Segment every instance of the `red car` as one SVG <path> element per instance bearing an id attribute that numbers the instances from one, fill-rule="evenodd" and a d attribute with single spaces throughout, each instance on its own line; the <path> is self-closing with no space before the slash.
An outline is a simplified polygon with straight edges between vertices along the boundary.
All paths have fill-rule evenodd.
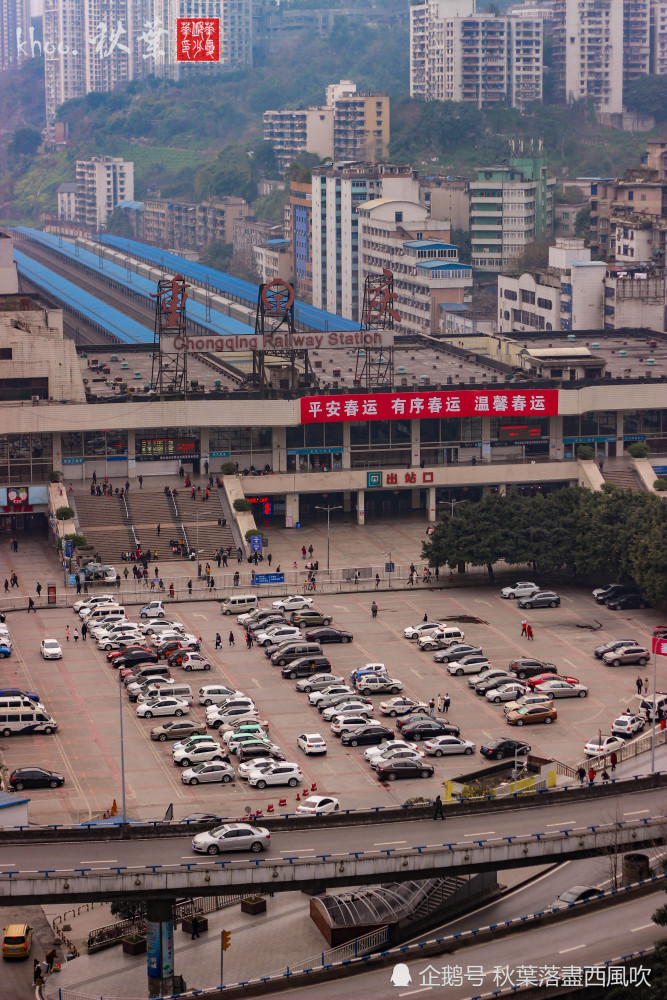
<path id="1" fill-rule="evenodd" d="M 150 648 L 136 644 L 128 646 L 121 650 L 114 650 L 107 652 L 106 657 L 108 662 L 112 663 L 112 661 L 129 650 L 141 650 L 145 652 L 151 652 Z"/>
<path id="2" fill-rule="evenodd" d="M 548 681 L 559 680 L 563 680 L 577 685 L 579 681 L 577 678 L 565 675 L 547 673 L 543 673 L 526 679 L 525 683 L 533 690 L 539 685 Z"/>

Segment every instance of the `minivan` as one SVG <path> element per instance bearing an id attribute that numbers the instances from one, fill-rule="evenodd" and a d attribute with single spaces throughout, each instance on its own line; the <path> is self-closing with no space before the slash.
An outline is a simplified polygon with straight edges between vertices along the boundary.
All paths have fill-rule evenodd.
<path id="1" fill-rule="evenodd" d="M 281 647 L 270 656 L 271 663 L 282 667 L 297 659 L 308 657 L 321 656 L 323 652 L 321 647 L 318 643 L 302 641 L 303 642 L 288 643 Z"/>
<path id="2" fill-rule="evenodd" d="M 259 605 L 259 599 L 257 595 L 249 594 L 243 594 L 239 595 L 234 595 L 223 599 L 221 603 L 221 613 L 224 615 L 248 613 L 255 610 Z"/>
<path id="3" fill-rule="evenodd" d="M 653 694 L 648 694 L 642 699 L 639 711 L 644 712 L 648 721 L 652 721 L 653 717 L 653 706 L 654 698 Z M 667 693 L 663 692 L 656 692 L 655 696 L 656 718 L 659 718 L 660 709 L 663 713 L 667 713 Z"/>
<path id="4" fill-rule="evenodd" d="M 155 685 L 151 684 L 148 688 L 145 693 L 140 693 L 136 701 L 141 702 L 148 701 L 165 694 L 186 701 L 190 706 L 193 702 L 193 694 L 190 684 L 185 684 L 167 683 L 169 684 Z"/>
<path id="5" fill-rule="evenodd" d="M 5 695 L 0 697 L 0 710 L 18 710 L 27 709 L 31 710 L 37 708 L 44 710 L 44 705 L 40 702 L 37 703 L 26 695 Z"/>
<path id="6" fill-rule="evenodd" d="M 99 622 L 111 618 L 118 620 L 125 617 L 125 609 L 122 605 L 114 604 L 103 604 L 91 609 L 84 609 L 79 613 L 79 617 L 88 625 L 94 622 Z"/>
<path id="7" fill-rule="evenodd" d="M 25 923 L 8 924 L 4 930 L 2 945 L 2 959 L 27 958 L 31 950 L 33 932 L 31 926 Z"/>
<path id="8" fill-rule="evenodd" d="M 46 713 L 44 707 L 33 705 L 32 710 L 24 708 L 18 709 L 9 709 L 0 706 L 0 735 L 7 737 L 17 734 L 28 734 L 39 733 L 50 734 L 56 731 L 58 727 L 58 723 Z"/>
<path id="9" fill-rule="evenodd" d="M 303 677 L 311 676 L 316 673 L 331 673 L 331 664 L 326 656 L 318 655 L 316 656 L 306 656 L 290 662 L 282 668 L 281 672 L 282 676 L 291 679 L 295 679 Z"/>

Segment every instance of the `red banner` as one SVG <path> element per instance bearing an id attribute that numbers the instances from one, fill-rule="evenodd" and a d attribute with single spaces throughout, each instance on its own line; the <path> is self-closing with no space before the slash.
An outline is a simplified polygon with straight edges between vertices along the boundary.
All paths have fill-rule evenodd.
<path id="1" fill-rule="evenodd" d="M 301 399 L 301 423 L 433 418 L 438 417 L 505 416 L 553 416 L 558 414 L 558 389 L 534 390 L 498 389 L 494 390 L 464 390 L 342 395 L 307 397 Z"/>
<path id="2" fill-rule="evenodd" d="M 667 656 L 667 637 L 654 637 L 652 640 L 652 652 L 658 655 Z"/>
<path id="3" fill-rule="evenodd" d="M 176 18 L 176 60 L 180 62 L 192 61 L 213 62 L 218 62 L 220 57 L 219 50 L 219 18 Z"/>

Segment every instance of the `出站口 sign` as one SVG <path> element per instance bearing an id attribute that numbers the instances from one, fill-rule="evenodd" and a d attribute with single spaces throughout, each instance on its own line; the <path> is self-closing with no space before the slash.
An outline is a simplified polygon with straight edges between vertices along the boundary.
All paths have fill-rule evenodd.
<path id="1" fill-rule="evenodd" d="M 441 417 L 504 416 L 541 417 L 558 415 L 558 389 L 541 390 L 464 390 L 342 395 L 307 397 L 301 399 L 301 423 L 431 418 Z"/>

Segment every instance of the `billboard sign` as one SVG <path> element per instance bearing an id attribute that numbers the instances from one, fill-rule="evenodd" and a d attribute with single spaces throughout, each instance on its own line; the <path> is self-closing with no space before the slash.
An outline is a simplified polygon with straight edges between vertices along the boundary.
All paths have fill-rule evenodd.
<path id="1" fill-rule="evenodd" d="M 558 389 L 532 390 L 517 390 L 513 389 L 485 390 L 459 390 L 343 395 L 304 397 L 301 401 L 301 424 L 447 417 L 502 416 L 543 417 L 558 415 Z"/>
<path id="2" fill-rule="evenodd" d="M 312 349 L 317 350 L 344 350 L 364 348 L 383 350 L 394 345 L 394 330 L 368 330 L 296 332 L 292 334 L 284 330 L 274 333 L 256 334 L 248 327 L 248 334 L 229 333 L 192 335 L 161 333 L 161 348 L 170 353 L 176 352 L 197 353 L 205 352 L 220 353 L 230 353 L 248 351 L 296 350 Z"/>

